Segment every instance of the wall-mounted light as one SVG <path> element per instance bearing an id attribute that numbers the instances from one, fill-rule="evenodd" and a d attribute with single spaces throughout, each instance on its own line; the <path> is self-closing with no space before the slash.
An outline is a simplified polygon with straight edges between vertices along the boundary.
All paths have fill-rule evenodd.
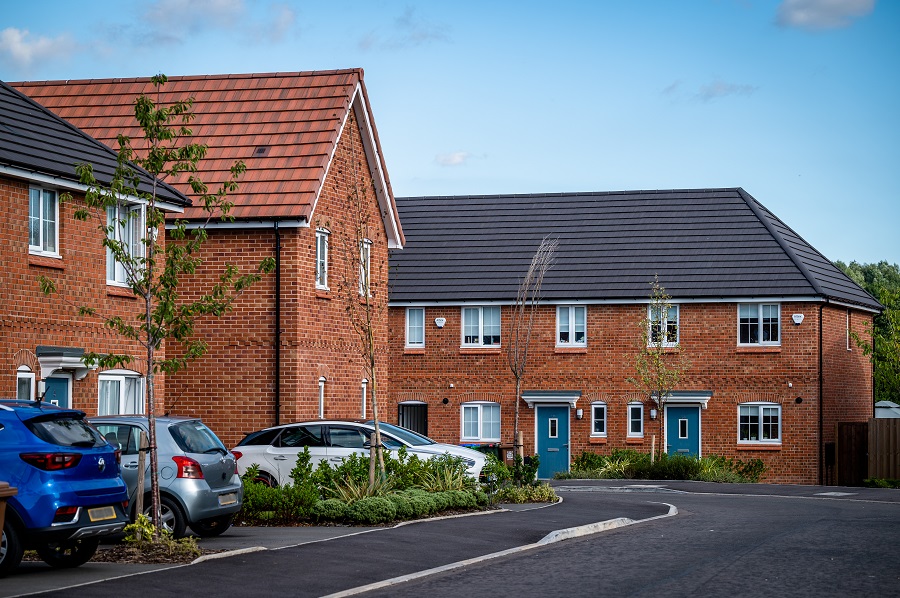
<path id="1" fill-rule="evenodd" d="M 442 404 L 447 405 L 449 403 L 449 399 L 447 398 L 443 398 L 442 400 Z"/>
<path id="2" fill-rule="evenodd" d="M 319 392 L 318 418 L 324 419 L 324 392 L 325 384 L 327 380 L 325 376 L 321 376 L 318 380 Z"/>
<path id="3" fill-rule="evenodd" d="M 446 319 L 442 317 L 439 317 L 434 320 L 435 324 L 439 329 L 444 327 L 446 323 Z"/>
<path id="4" fill-rule="evenodd" d="M 651 420 L 655 420 L 657 417 L 657 413 L 658 415 L 657 409 L 650 409 L 650 416 Z"/>
<path id="5" fill-rule="evenodd" d="M 576 410 L 576 419 L 580 420 L 583 419 L 583 409 L 579 409 L 581 408 L 577 409 Z"/>

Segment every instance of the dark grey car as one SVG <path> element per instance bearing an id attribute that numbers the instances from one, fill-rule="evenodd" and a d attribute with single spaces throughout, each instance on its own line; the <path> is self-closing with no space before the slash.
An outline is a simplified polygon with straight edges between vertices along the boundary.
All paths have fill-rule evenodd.
<path id="1" fill-rule="evenodd" d="M 201 537 L 220 535 L 230 527 L 234 514 L 240 510 L 243 494 L 242 482 L 236 472 L 236 460 L 213 432 L 198 419 L 166 416 L 156 418 L 158 457 L 158 476 L 160 491 L 162 524 L 177 537 L 183 536 L 187 527 Z M 128 488 L 131 505 L 135 504 L 138 477 L 139 431 L 149 432 L 147 416 L 119 415 L 88 418 L 112 445 L 121 448 L 121 472 Z M 146 460 L 144 513 L 150 514 L 150 499 L 149 455 Z"/>

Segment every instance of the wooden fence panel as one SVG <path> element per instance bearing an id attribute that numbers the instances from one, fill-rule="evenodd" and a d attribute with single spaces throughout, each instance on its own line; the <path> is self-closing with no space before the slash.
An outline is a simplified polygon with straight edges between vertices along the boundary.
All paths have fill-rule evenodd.
<path id="1" fill-rule="evenodd" d="M 838 422 L 836 426 L 836 459 L 835 474 L 837 486 L 862 486 L 863 480 L 867 478 L 868 462 L 868 424 L 864 422 Z"/>
<path id="2" fill-rule="evenodd" d="M 886 479 L 900 479 L 900 419 L 891 419 L 871 418 L 869 422 L 868 445 L 868 477 Z"/>

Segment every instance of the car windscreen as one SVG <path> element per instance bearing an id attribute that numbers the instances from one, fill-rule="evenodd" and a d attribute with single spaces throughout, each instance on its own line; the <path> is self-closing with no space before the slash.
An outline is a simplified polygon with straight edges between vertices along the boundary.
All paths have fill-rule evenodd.
<path id="1" fill-rule="evenodd" d="M 106 441 L 99 432 L 82 419 L 74 417 L 52 415 L 38 417 L 27 421 L 26 424 L 32 433 L 45 442 L 59 446 L 92 448 L 107 445 Z"/>
<path id="2" fill-rule="evenodd" d="M 223 444 L 213 432 L 202 423 L 198 421 L 187 421 L 174 424 L 169 427 L 170 432 L 172 436 L 179 448 L 187 453 L 223 453 L 227 452 Z"/>
<path id="3" fill-rule="evenodd" d="M 379 422 L 380 429 L 398 438 L 412 446 L 422 446 L 435 444 L 434 440 L 407 429 L 383 422 Z M 374 422 L 370 421 L 367 425 L 374 425 Z"/>

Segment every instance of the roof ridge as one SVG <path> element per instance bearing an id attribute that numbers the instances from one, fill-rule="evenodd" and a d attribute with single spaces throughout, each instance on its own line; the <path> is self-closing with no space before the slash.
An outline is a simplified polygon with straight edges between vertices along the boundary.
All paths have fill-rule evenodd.
<path id="1" fill-rule="evenodd" d="M 275 78 L 321 76 L 348 74 L 356 74 L 363 80 L 364 70 L 361 66 L 344 69 L 321 70 L 253 73 L 239 73 L 233 74 L 225 73 L 217 74 L 179 75 L 167 76 L 168 81 L 185 81 L 219 79 L 223 80 L 230 79 L 248 79 L 266 77 Z M 79 79 L 28 81 L 12 82 L 12 85 L 25 87 L 33 85 L 39 85 L 44 88 L 49 85 L 74 84 L 119 83 L 147 83 L 152 80 L 152 76 L 144 77 L 119 77 Z"/>
<path id="2" fill-rule="evenodd" d="M 693 192 L 698 193 L 721 192 L 725 191 L 734 192 L 740 191 L 742 187 L 723 187 L 719 188 L 688 188 L 628 190 L 606 191 L 564 192 L 531 193 L 489 194 L 430 195 L 424 196 L 406 196 L 396 198 L 406 200 L 437 199 L 451 199 L 470 198 L 474 199 L 507 198 L 568 197 L 605 196 L 643 194 L 658 194 L 663 195 L 678 192 Z"/>

